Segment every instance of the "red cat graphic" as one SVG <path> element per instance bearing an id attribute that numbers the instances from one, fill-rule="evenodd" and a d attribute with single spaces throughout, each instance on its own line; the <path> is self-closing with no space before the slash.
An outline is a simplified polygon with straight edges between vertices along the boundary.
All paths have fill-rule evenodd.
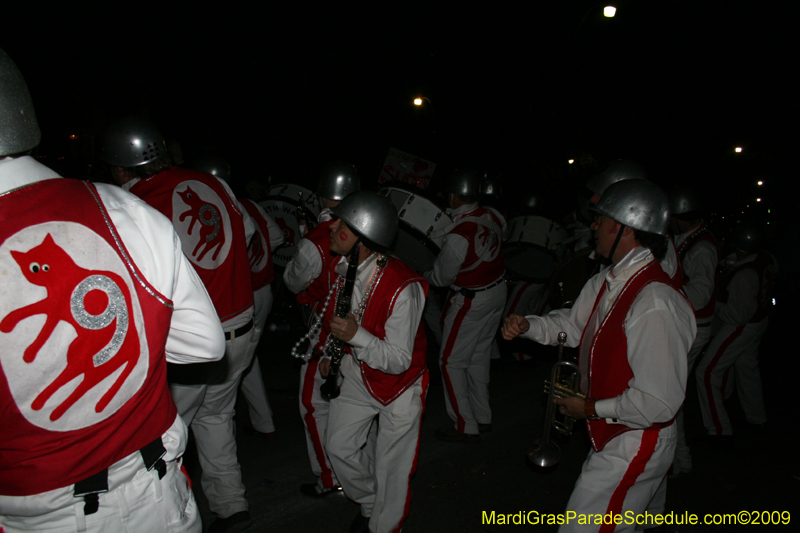
<path id="1" fill-rule="evenodd" d="M 67 364 L 61 374 L 40 393 L 31 404 L 32 410 L 40 410 L 54 393 L 79 376 L 84 376 L 77 387 L 50 415 L 50 420 L 56 421 L 87 392 L 120 368 L 125 367 L 114 383 L 96 404 L 95 411 L 99 413 L 109 404 L 133 370 L 140 355 L 139 339 L 133 319 L 130 292 L 125 282 L 118 274 L 108 271 L 92 271 L 78 266 L 66 251 L 56 244 L 52 236 L 48 233 L 42 243 L 27 252 L 10 251 L 28 282 L 48 289 L 44 299 L 11 312 L 0 323 L 0 331 L 11 333 L 19 322 L 29 317 L 42 314 L 46 315 L 46 321 L 37 337 L 25 350 L 23 360 L 27 363 L 32 363 L 57 326 L 62 321 L 69 323 L 78 335 L 71 343 L 66 354 Z"/>
<path id="2" fill-rule="evenodd" d="M 274 219 L 277 224 L 283 232 L 284 236 L 284 246 L 291 246 L 295 245 L 295 233 L 291 226 L 287 223 L 285 219 L 281 217 L 274 217 Z"/>
<path id="3" fill-rule="evenodd" d="M 192 188 L 187 186 L 186 190 L 177 192 L 190 209 L 182 213 L 178 220 L 182 222 L 187 216 L 191 218 L 187 234 L 191 235 L 196 221 L 201 222 L 200 238 L 191 256 L 195 256 L 202 249 L 200 255 L 196 257 L 197 261 L 202 261 L 203 257 L 211 250 L 216 248 L 211 260 L 216 260 L 218 255 L 222 248 L 225 241 L 225 237 L 222 225 L 222 218 L 218 209 L 214 204 L 202 200 Z"/>
<path id="4" fill-rule="evenodd" d="M 260 232 L 256 232 L 251 240 L 248 251 L 251 269 L 257 267 L 263 259 L 265 255 L 265 249 L 262 242 L 262 238 Z"/>

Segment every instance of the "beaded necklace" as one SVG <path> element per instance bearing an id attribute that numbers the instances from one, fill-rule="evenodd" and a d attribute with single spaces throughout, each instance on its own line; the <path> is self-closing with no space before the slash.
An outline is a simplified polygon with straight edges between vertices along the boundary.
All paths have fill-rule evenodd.
<path id="1" fill-rule="evenodd" d="M 320 314 L 315 314 L 315 320 L 308 332 L 301 337 L 295 344 L 291 351 L 291 355 L 296 358 L 307 359 L 312 353 L 299 353 L 300 346 L 307 340 L 309 340 L 321 330 L 323 320 L 326 312 L 335 291 L 337 296 L 334 302 L 335 308 L 338 301 L 340 290 L 344 283 L 344 277 L 340 275 L 337 281 L 332 287 L 327 296 Z M 366 290 L 357 309 L 353 312 L 356 322 L 360 324 L 365 310 L 367 306 L 375 288 L 382 277 L 389 258 L 381 254 L 376 263 L 376 267 L 371 276 Z M 329 336 L 326 341 L 321 353 L 326 353 L 332 336 Z"/>

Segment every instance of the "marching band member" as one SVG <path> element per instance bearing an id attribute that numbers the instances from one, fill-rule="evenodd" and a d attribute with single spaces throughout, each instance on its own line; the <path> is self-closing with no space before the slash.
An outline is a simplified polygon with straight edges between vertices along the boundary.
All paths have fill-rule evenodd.
<path id="1" fill-rule="evenodd" d="M 222 181 L 206 173 L 173 166 L 164 146 L 164 138 L 152 123 L 140 117 L 126 117 L 109 124 L 101 139 L 100 158 L 111 166 L 111 173 L 117 183 L 166 215 L 172 222 L 181 240 L 183 250 L 196 269 L 211 297 L 225 332 L 226 344 L 225 364 L 216 367 L 200 379 L 195 376 L 180 383 L 173 379 L 171 385 L 172 394 L 179 411 L 195 435 L 202 474 L 201 483 L 211 509 L 218 517 L 209 530 L 213 532 L 241 530 L 252 524 L 236 451 L 234 409 L 238 388 L 243 372 L 250 366 L 255 349 L 251 341 L 254 326 L 253 295 L 247 246 L 255 231 L 252 219 L 240 209 L 230 188 Z"/>
<path id="2" fill-rule="evenodd" d="M 435 261 L 433 269 L 423 274 L 430 284 L 436 286 L 450 286 L 451 290 L 443 314 L 443 333 L 440 351 L 440 364 L 445 390 L 446 408 L 455 425 L 437 430 L 435 434 L 438 439 L 454 442 L 479 442 L 479 430 L 490 431 L 491 417 L 488 388 L 492 342 L 505 305 L 506 291 L 503 278 L 504 270 L 502 249 L 503 221 L 492 212 L 481 207 L 478 201 L 480 187 L 478 175 L 470 170 L 455 170 L 444 187 L 454 222 Z"/>
<path id="3" fill-rule="evenodd" d="M 347 496 L 362 506 L 351 527 L 350 532 L 386 533 L 401 530 L 409 511 L 411 498 L 410 481 L 417 463 L 422 417 L 428 385 L 425 330 L 421 318 L 427 290 L 427 282 L 401 261 L 385 255 L 394 240 L 398 225 L 397 212 L 389 199 L 376 193 L 363 191 L 351 194 L 332 210 L 337 219 L 330 227 L 330 249 L 342 256 L 334 271 L 340 276 L 347 273 L 350 261 L 358 260 L 352 295 L 343 295 L 345 283 L 337 283 L 336 299 L 350 296 L 350 314 L 346 317 L 335 316 L 333 302 L 326 310 L 325 318 L 330 324 L 330 340 L 337 339 L 351 346 L 341 361 L 341 395 L 331 400 L 326 445 L 332 465 Z M 376 416 L 378 431 L 374 451 L 364 449 Z M 320 364 L 321 375 L 327 376 L 332 359 L 324 359 Z"/>
<path id="4" fill-rule="evenodd" d="M 278 248 L 284 241 L 284 233 L 273 218 L 257 203 L 246 198 L 237 198 L 239 205 L 251 217 L 257 228 L 248 246 L 248 254 L 251 270 L 251 283 L 254 293 L 254 327 L 251 339 L 252 349 L 254 353 L 263 334 L 266 321 L 272 308 L 273 298 L 271 284 L 275 277 L 272 251 Z M 275 431 L 271 408 L 268 400 L 258 357 L 254 355 L 250 367 L 244 372 L 240 387 L 248 406 L 252 427 L 255 434 L 269 438 L 273 436 Z M 208 173 L 229 184 L 231 172 L 227 160 L 212 154 L 202 158 L 193 164 L 193 169 Z"/>
<path id="5" fill-rule="evenodd" d="M 202 526 L 188 479 L 180 469 L 188 431 L 171 398 L 167 382 L 167 363 L 184 364 L 220 360 L 225 348 L 222 328 L 207 291 L 181 249 L 181 243 L 169 220 L 140 199 L 114 186 L 64 179 L 26 154 L 40 142 L 40 132 L 25 82 L 11 59 L 0 49 L 0 183 L 0 343 L 0 423 L 0 531 L 182 531 L 200 533 Z"/>
<path id="6" fill-rule="evenodd" d="M 288 289 L 297 294 L 297 300 L 303 306 L 306 320 L 310 316 L 316 316 L 330 292 L 335 275 L 332 270 L 339 258 L 330 251 L 330 227 L 333 223 L 331 209 L 337 206 L 348 195 L 360 189 L 360 179 L 357 171 L 353 165 L 342 163 L 333 163 L 323 170 L 317 188 L 317 194 L 323 207 L 316 226 L 300 240 L 296 254 L 286 266 L 283 279 Z M 320 395 L 320 387 L 323 381 L 318 369 L 321 358 L 320 352 L 312 349 L 319 343 L 325 344 L 328 333 L 327 327 L 321 323 L 317 330 L 308 332 L 310 356 L 301 368 L 300 379 L 300 411 L 306 433 L 306 441 L 312 472 L 318 477 L 316 482 L 301 485 L 301 492 L 313 498 L 320 498 L 340 491 L 341 487 L 332 469 L 324 447 L 325 436 L 328 418 L 329 402 Z"/>
<path id="7" fill-rule="evenodd" d="M 676 442 L 674 418 L 685 397 L 687 354 L 697 331 L 691 305 L 673 286 L 658 261 L 667 250 L 668 200 L 666 194 L 653 184 L 642 180 L 626 180 L 609 186 L 594 210 L 598 215 L 594 223 L 597 255 L 609 258 L 612 263 L 589 280 L 571 309 L 560 309 L 540 317 L 514 315 L 506 319 L 502 334 L 508 340 L 520 335 L 544 344 L 556 344 L 558 332 L 566 332 L 568 346 L 579 346 L 580 390 L 587 398 L 570 397 L 555 400 L 561 413 L 575 419 L 586 419 L 592 446 L 566 508 L 579 514 L 659 513 L 663 511 L 666 492 L 666 475 L 673 458 Z M 561 527 L 559 531 L 597 531 L 597 525 L 582 525 L 572 522 Z M 618 525 L 616 531 L 633 531 L 634 526 Z"/>
<path id="8" fill-rule="evenodd" d="M 703 421 L 711 441 L 720 444 L 730 443 L 732 436 L 732 427 L 722 400 L 726 372 L 733 367 L 735 374 L 736 390 L 748 424 L 763 425 L 767 420 L 764 405 L 760 371 L 758 365 L 758 345 L 768 325 L 768 316 L 771 309 L 772 288 L 778 267 L 775 258 L 767 251 L 762 249 L 762 236 L 757 226 L 747 221 L 736 224 L 730 234 L 735 251 L 724 260 L 714 317 L 713 336 L 696 370 L 696 377 Z"/>
<path id="9" fill-rule="evenodd" d="M 688 372 L 691 372 L 698 357 L 711 338 L 711 327 L 717 292 L 716 279 L 719 251 L 718 243 L 702 217 L 700 200 L 695 191 L 686 187 L 677 187 L 670 192 L 670 201 L 671 215 L 670 226 L 682 271 L 682 288 L 694 309 L 697 326 L 697 335 L 688 356 Z M 686 444 L 683 409 L 676 416 L 676 426 L 678 430 L 678 438 L 672 474 L 677 475 L 690 472 L 692 468 L 692 461 L 689 448 Z"/>

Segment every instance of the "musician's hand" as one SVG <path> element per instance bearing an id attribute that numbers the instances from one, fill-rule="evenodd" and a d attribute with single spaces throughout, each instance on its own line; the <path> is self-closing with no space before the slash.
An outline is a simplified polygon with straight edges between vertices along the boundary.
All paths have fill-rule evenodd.
<path id="1" fill-rule="evenodd" d="M 352 314 L 349 314 L 347 318 L 344 318 L 333 316 L 330 322 L 330 329 L 333 336 L 341 341 L 348 342 L 354 337 L 359 327 Z"/>
<path id="2" fill-rule="evenodd" d="M 530 324 L 526 318 L 520 315 L 512 314 L 505 319 L 502 329 L 503 338 L 509 341 L 526 332 L 530 329 Z"/>
<path id="3" fill-rule="evenodd" d="M 320 374 L 323 378 L 327 378 L 329 371 L 331 362 L 330 358 L 325 357 L 320 360 L 318 367 Z"/>
<path id="4" fill-rule="evenodd" d="M 580 398 L 574 397 L 570 397 L 566 398 L 555 398 L 554 403 L 558 405 L 558 409 L 560 413 L 577 420 L 583 419 L 586 417 L 584 409 L 584 405 L 585 401 Z"/>

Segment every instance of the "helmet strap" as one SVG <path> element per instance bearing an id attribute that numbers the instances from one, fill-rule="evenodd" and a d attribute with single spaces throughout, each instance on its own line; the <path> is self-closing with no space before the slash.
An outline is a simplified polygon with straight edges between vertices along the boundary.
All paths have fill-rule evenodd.
<path id="1" fill-rule="evenodd" d="M 624 224 L 620 224 L 620 228 L 617 235 L 613 245 L 610 251 L 608 259 L 612 264 L 614 263 L 613 258 L 614 255 L 623 234 L 623 232 L 626 227 Z"/>

